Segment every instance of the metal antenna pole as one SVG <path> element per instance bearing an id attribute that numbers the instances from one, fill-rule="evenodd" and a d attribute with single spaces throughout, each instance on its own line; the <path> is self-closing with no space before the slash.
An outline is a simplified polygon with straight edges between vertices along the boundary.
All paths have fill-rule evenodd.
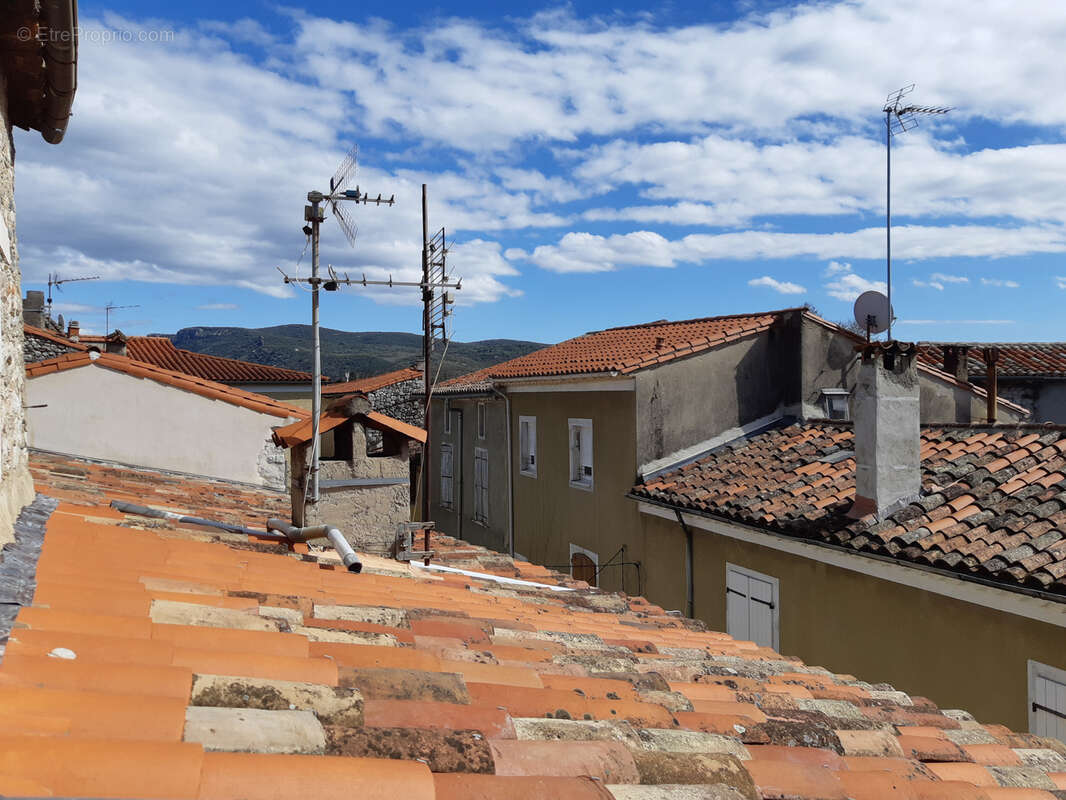
<path id="1" fill-rule="evenodd" d="M 117 306 L 110 303 L 105 306 L 105 331 L 104 333 L 105 337 L 109 335 L 109 316 L 111 311 L 115 310 L 139 308 L 140 304 L 131 305 Z"/>
<path id="2" fill-rule="evenodd" d="M 321 405 L 321 369 L 319 317 L 319 238 L 321 192 L 309 192 L 308 197 L 312 210 L 312 244 L 311 284 L 312 294 L 312 355 L 313 361 L 312 378 L 312 440 L 311 499 L 316 504 L 319 500 L 319 475 L 320 447 L 319 436 Z"/>
<path id="3" fill-rule="evenodd" d="M 948 113 L 951 109 L 947 107 L 904 105 L 902 99 L 914 89 L 915 85 L 911 84 L 889 94 L 882 110 L 885 114 L 886 136 L 886 272 L 888 308 L 887 337 L 890 342 L 892 337 L 893 308 L 891 303 L 892 291 L 891 266 L 891 145 L 893 135 L 905 132 L 917 126 L 916 114 L 938 115 Z"/>
<path id="4" fill-rule="evenodd" d="M 421 520 L 426 523 L 430 517 L 430 510 L 431 420 L 431 410 L 430 406 L 432 385 L 431 374 L 432 335 L 431 322 L 431 305 L 434 291 L 430 285 L 427 192 L 427 185 L 422 183 L 422 266 L 423 332 L 424 388 L 424 428 L 426 432 L 426 442 L 423 448 L 422 461 L 422 487 Z M 424 550 L 427 554 L 430 549 L 430 534 L 427 526 L 424 530 Z M 428 555 L 425 559 L 425 566 L 429 565 Z"/>

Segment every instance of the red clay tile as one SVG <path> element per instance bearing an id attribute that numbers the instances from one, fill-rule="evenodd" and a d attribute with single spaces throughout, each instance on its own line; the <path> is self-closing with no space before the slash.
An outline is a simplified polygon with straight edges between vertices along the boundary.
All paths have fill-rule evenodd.
<path id="1" fill-rule="evenodd" d="M 549 797 L 555 800 L 613 800 L 613 795 L 600 783 L 589 777 L 571 778 L 536 776 L 509 776 L 454 774 L 434 774 L 436 800 L 544 800 Z"/>
<path id="2" fill-rule="evenodd" d="M 1022 762 L 1018 755 L 1009 747 L 998 744 L 977 744 L 975 745 L 963 745 L 961 748 L 970 759 L 979 764 L 993 766 L 1019 766 Z"/>
<path id="3" fill-rule="evenodd" d="M 48 630 L 28 630 L 15 628 L 12 632 L 6 650 L 7 654 L 15 653 L 33 656 L 47 656 L 56 648 L 70 649 L 79 661 L 95 663 L 121 663 L 171 665 L 175 648 L 168 642 L 139 638 L 120 637 Z"/>
<path id="4" fill-rule="evenodd" d="M 971 759 L 958 745 L 946 738 L 939 737 L 907 735 L 899 735 L 899 743 L 905 755 L 923 762 L 951 762 L 970 761 Z"/>
<path id="5" fill-rule="evenodd" d="M 399 727 L 414 728 L 424 727 L 457 730 L 477 730 L 487 737 L 512 739 L 515 735 L 514 727 L 508 712 L 493 706 L 479 704 L 475 698 L 473 705 L 407 700 L 384 700 L 366 699 L 364 703 L 364 721 L 366 726 L 395 728 Z"/>
<path id="6" fill-rule="evenodd" d="M 136 695 L 55 689 L 40 689 L 5 685 L 0 687 L 0 706 L 5 712 L 15 714 L 38 714 L 69 719 L 71 736 L 110 739 L 130 739 L 146 741 L 181 741 L 184 724 L 186 700 L 162 696 Z"/>
<path id="7" fill-rule="evenodd" d="M 847 794 L 833 772 L 824 768 L 781 761 L 746 761 L 744 766 L 751 775 L 763 798 L 767 800 L 774 800 L 778 798 L 819 798 L 819 800 L 846 800 Z"/>
<path id="8" fill-rule="evenodd" d="M 309 646 L 311 656 L 326 656 L 334 660 L 340 667 L 381 667 L 433 671 L 444 671 L 453 672 L 458 670 L 444 668 L 440 659 L 433 655 L 407 647 L 394 647 L 321 642 L 311 642 Z"/>
<path id="9" fill-rule="evenodd" d="M 597 778 L 605 783 L 640 783 L 640 775 L 633 757 L 625 746 L 619 742 L 593 741 L 538 741 L 492 740 L 490 744 L 498 775 L 520 776 L 539 775 L 543 776 L 574 777 L 586 776 Z"/>
<path id="10" fill-rule="evenodd" d="M 309 654 L 308 640 L 304 637 L 292 634 L 265 631 L 156 623 L 152 625 L 152 639 L 170 642 L 176 647 L 181 648 L 279 656 L 295 658 L 306 658 Z"/>
<path id="11" fill-rule="evenodd" d="M 198 674 L 217 674 L 314 683 L 336 687 L 338 680 L 337 664 L 329 658 L 305 658 L 212 650 L 199 650 L 188 648 L 174 648 L 172 662 L 176 666 L 186 667 Z"/>
<path id="12" fill-rule="evenodd" d="M 974 763 L 931 763 L 927 765 L 930 771 L 943 781 L 959 781 L 982 787 L 997 786 L 997 781 L 993 776 L 984 766 Z"/>
<path id="13" fill-rule="evenodd" d="M 112 664 L 105 668 L 87 661 L 23 655 L 13 652 L 5 655 L 0 672 L 0 685 L 14 685 L 78 691 L 109 692 L 124 694 L 145 694 L 187 700 L 191 689 L 192 671 L 186 668 L 156 665 Z"/>

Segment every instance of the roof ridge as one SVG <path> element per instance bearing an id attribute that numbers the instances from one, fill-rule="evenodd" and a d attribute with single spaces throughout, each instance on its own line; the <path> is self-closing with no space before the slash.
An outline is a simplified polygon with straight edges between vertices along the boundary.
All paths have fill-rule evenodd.
<path id="1" fill-rule="evenodd" d="M 660 320 L 624 326 L 612 327 L 586 333 L 585 336 L 612 331 L 630 330 L 658 326 L 678 325 L 741 318 L 767 316 L 774 316 L 791 312 L 810 310 L 805 306 L 758 312 L 751 312 L 709 316 L 679 320 Z"/>
<path id="2" fill-rule="evenodd" d="M 169 347 L 177 353 L 190 355 L 199 358 L 257 367 L 261 367 L 293 373 L 309 378 L 310 374 L 305 371 L 248 361 L 241 359 L 199 352 L 177 347 L 169 337 L 157 337 L 144 336 L 140 337 L 128 337 L 132 339 L 159 341 L 165 341 Z M 329 381 L 329 377 L 323 376 L 322 381 Z"/>

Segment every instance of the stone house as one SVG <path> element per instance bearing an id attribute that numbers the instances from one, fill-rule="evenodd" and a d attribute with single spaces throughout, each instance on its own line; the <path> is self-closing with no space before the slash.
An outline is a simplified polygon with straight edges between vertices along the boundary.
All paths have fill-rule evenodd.
<path id="1" fill-rule="evenodd" d="M 333 445 L 330 455 L 323 454 L 319 462 L 320 497 L 316 503 L 309 495 L 311 458 L 312 422 L 309 418 L 278 429 L 273 433 L 276 445 L 291 450 L 290 496 L 293 524 L 299 527 L 326 524 L 340 529 L 353 547 L 363 553 L 388 553 L 395 540 L 398 525 L 411 519 L 410 477 L 410 445 L 425 442 L 425 431 L 375 411 L 365 395 L 354 394 L 334 400 L 322 413 L 319 425 L 320 435 L 331 434 Z M 368 435 L 372 430 L 380 435 L 380 445 L 373 446 Z"/>
<path id="2" fill-rule="evenodd" d="M 23 386 L 23 333 L 21 327 L 21 276 L 19 268 L 14 197 L 15 163 L 14 127 L 39 131 L 47 143 L 58 144 L 66 133 L 77 82 L 77 3 L 73 0 L 62 2 L 31 2 L 20 0 L 6 5 L 0 23 L 0 38 L 5 44 L 0 50 L 0 274 L 0 364 L 3 371 L 0 398 L 0 534 L 0 543 L 11 540 L 13 523 L 21 508 L 35 496 L 27 464 Z M 43 28 L 53 34 L 47 37 L 27 36 L 23 32 L 37 32 Z"/>
<path id="3" fill-rule="evenodd" d="M 25 366 L 28 440 L 34 449 L 117 463 L 235 481 L 281 490 L 287 487 L 286 456 L 273 445 L 273 428 L 307 417 L 302 409 L 273 399 L 110 353 L 82 350 Z"/>
<path id="4" fill-rule="evenodd" d="M 569 568 L 600 587 L 645 593 L 653 601 L 677 583 L 676 573 L 655 569 L 657 542 L 647 537 L 638 509 L 624 498 L 636 481 L 700 457 L 726 441 L 787 419 L 848 418 L 848 398 L 858 378 L 860 338 L 801 308 L 673 322 L 662 321 L 590 333 L 445 383 L 436 392 L 432 408 L 434 482 L 431 515 L 440 530 L 550 566 Z M 981 417 L 986 407 L 984 391 L 925 363 L 917 366 L 922 421 L 947 422 Z M 1024 420 L 1027 410 L 1002 398 L 996 403 L 1002 420 Z"/>
<path id="5" fill-rule="evenodd" d="M 863 351 L 858 386 L 851 399 L 852 421 L 793 419 L 729 439 L 698 459 L 644 479 L 628 495 L 640 518 L 641 533 L 656 552 L 646 562 L 648 594 L 733 636 L 818 661 L 835 671 L 865 673 L 951 705 L 965 704 L 982 717 L 1063 739 L 1066 703 L 1066 427 L 1050 425 L 921 424 L 919 377 L 913 345 L 871 345 Z"/>

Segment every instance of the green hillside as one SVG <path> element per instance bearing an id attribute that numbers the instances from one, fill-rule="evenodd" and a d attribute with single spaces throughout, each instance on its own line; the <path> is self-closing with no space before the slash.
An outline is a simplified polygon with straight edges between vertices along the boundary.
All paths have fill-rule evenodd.
<path id="1" fill-rule="evenodd" d="M 263 328 L 213 327 L 196 327 L 184 328 L 169 336 L 177 347 L 197 352 L 307 371 L 311 369 L 311 331 L 308 325 L 282 325 Z M 323 374 L 339 382 L 347 371 L 352 379 L 373 375 L 409 366 L 421 358 L 422 341 L 419 335 L 396 332 L 350 332 L 321 328 Z M 453 342 L 449 345 L 440 374 L 442 379 L 453 377 L 522 355 L 545 346 L 539 343 L 504 339 L 470 342 Z M 439 358 L 440 348 L 434 358 Z"/>

